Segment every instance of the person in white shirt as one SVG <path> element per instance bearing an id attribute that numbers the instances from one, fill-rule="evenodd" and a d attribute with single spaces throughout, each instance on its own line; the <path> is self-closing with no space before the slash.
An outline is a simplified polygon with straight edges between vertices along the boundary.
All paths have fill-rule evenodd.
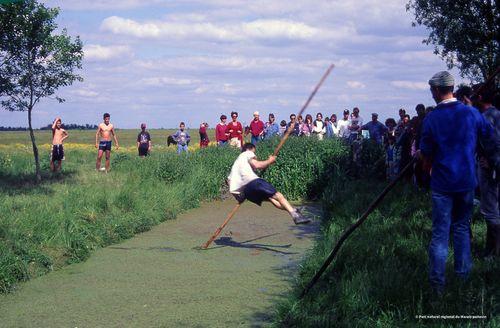
<path id="1" fill-rule="evenodd" d="M 316 135 L 317 136 L 319 140 L 323 140 L 323 137 L 326 132 L 326 128 L 325 124 L 322 119 L 323 118 L 321 113 L 317 113 L 316 119 L 313 124 L 313 126 L 312 133 Z"/>
<path id="2" fill-rule="evenodd" d="M 340 119 L 337 126 L 339 131 L 339 137 L 342 138 L 348 139 L 350 134 L 350 131 L 348 127 L 349 127 L 351 123 L 349 119 L 349 114 L 350 114 L 348 109 L 345 109 L 343 113 L 343 119 Z"/>
<path id="3" fill-rule="evenodd" d="M 256 160 L 255 149 L 255 145 L 247 142 L 242 148 L 242 152 L 235 161 L 232 167 L 231 172 L 228 178 L 229 183 L 230 192 L 240 204 L 246 199 L 260 206 L 263 201 L 270 201 L 276 208 L 287 211 L 292 218 L 295 224 L 302 224 L 309 223 L 310 219 L 305 218 L 296 208 L 292 207 L 285 197 L 279 192 L 270 183 L 256 175 L 254 169 L 265 169 L 276 161 L 276 157 L 271 154 L 267 160 L 262 161 Z"/>

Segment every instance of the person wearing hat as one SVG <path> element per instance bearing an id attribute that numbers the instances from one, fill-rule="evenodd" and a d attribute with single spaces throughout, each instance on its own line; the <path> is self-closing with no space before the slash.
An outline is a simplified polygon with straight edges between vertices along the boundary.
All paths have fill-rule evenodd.
<path id="1" fill-rule="evenodd" d="M 375 140 L 378 144 L 382 144 L 383 140 L 383 137 L 388 130 L 386 126 L 382 123 L 378 121 L 378 114 L 376 113 L 372 113 L 372 120 L 361 127 L 361 130 L 367 130 L 369 131 L 370 139 Z"/>
<path id="2" fill-rule="evenodd" d="M 259 117 L 259 113 L 260 112 L 256 111 L 253 114 L 253 119 L 250 125 L 251 139 L 251 143 L 255 145 L 261 140 L 262 140 L 264 132 L 264 122 L 261 121 Z"/>
<path id="3" fill-rule="evenodd" d="M 348 109 L 343 110 L 343 118 L 338 121 L 339 137 L 344 139 L 347 140 L 349 139 L 350 131 L 348 127 L 349 127 L 351 123 L 350 122 L 349 115 L 350 113 Z"/>
<path id="4" fill-rule="evenodd" d="M 488 139 L 491 134 L 491 128 L 477 110 L 460 102 L 453 96 L 454 82 L 453 76 L 445 70 L 437 73 L 429 80 L 430 92 L 437 105 L 434 110 L 427 115 L 423 123 L 419 154 L 423 157 L 427 167 L 431 167 L 432 215 L 432 234 L 429 249 L 429 280 L 434 292 L 441 297 L 445 286 L 445 272 L 449 241 L 450 229 L 453 236 L 454 258 L 454 271 L 460 277 L 467 278 L 472 267 L 470 235 L 470 224 L 473 208 L 474 190 L 477 184 L 475 155 L 478 138 Z"/>
<path id="5" fill-rule="evenodd" d="M 142 122 L 141 127 L 141 132 L 138 134 L 137 139 L 137 145 L 139 156 L 142 157 L 148 156 L 151 149 L 151 138 L 149 132 L 146 131 L 146 124 Z"/>
<path id="6" fill-rule="evenodd" d="M 269 139 L 273 137 L 278 136 L 280 135 L 279 130 L 279 126 L 275 121 L 275 115 L 271 112 L 268 117 L 268 122 L 266 122 L 264 130 L 264 139 Z"/>

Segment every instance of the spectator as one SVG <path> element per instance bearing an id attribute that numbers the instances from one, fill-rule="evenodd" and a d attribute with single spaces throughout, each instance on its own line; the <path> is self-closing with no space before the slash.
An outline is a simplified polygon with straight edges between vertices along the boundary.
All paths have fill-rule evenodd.
<path id="1" fill-rule="evenodd" d="M 396 137 L 396 145 L 398 148 L 398 153 L 400 162 L 399 165 L 399 171 L 401 172 L 411 160 L 411 148 L 413 137 L 410 125 L 410 116 L 406 113 L 402 123 L 396 129 L 395 135 Z M 411 178 L 413 174 L 412 170 L 408 170 L 406 174 L 407 178 Z"/>
<path id="2" fill-rule="evenodd" d="M 384 135 L 388 130 L 386 126 L 380 122 L 378 120 L 378 114 L 376 113 L 372 113 L 372 121 L 369 122 L 361 127 L 362 130 L 368 130 L 370 135 L 370 138 L 379 144 L 382 144 Z"/>
<path id="3" fill-rule="evenodd" d="M 204 122 L 205 123 L 200 124 L 199 135 L 200 133 L 200 148 L 204 148 L 208 147 L 210 141 L 207 133 L 208 123 Z"/>
<path id="4" fill-rule="evenodd" d="M 280 135 L 279 128 L 278 124 L 275 121 L 275 117 L 273 113 L 270 113 L 268 117 L 269 121 L 265 123 L 264 136 L 265 139 L 269 139 L 275 136 L 279 136 Z"/>
<path id="5" fill-rule="evenodd" d="M 279 134 L 282 138 L 286 132 L 287 128 L 287 124 L 285 120 L 282 120 L 280 123 L 279 132 Z"/>
<path id="6" fill-rule="evenodd" d="M 228 135 L 228 139 L 229 143 L 231 146 L 241 148 L 243 139 L 243 127 L 241 123 L 237 121 L 238 115 L 237 111 L 236 113 L 234 110 L 231 114 L 232 122 L 229 123 L 226 128 L 226 134 Z"/>
<path id="7" fill-rule="evenodd" d="M 325 137 L 328 138 L 333 138 L 334 136 L 333 128 L 331 122 L 330 123 L 330 118 L 327 116 L 324 121 L 325 129 Z"/>
<path id="8" fill-rule="evenodd" d="M 397 125 L 397 124 L 394 118 L 389 118 L 385 120 L 385 125 L 387 128 L 387 136 L 391 136 L 389 135 L 395 136 L 395 132 Z"/>
<path id="9" fill-rule="evenodd" d="M 488 88 L 483 88 L 474 100 L 474 104 L 481 112 L 485 120 L 491 124 L 493 132 L 490 140 L 480 140 L 480 151 L 478 151 L 479 159 L 478 175 L 481 194 L 480 212 L 484 216 L 487 226 L 485 257 L 496 256 L 500 256 L 500 225 L 499 202 L 500 147 L 500 111 L 492 105 L 495 98 L 495 91 Z M 483 85 L 478 85 L 474 88 L 479 89 Z"/>
<path id="10" fill-rule="evenodd" d="M 349 111 L 350 110 L 346 109 L 343 112 L 343 118 L 338 122 L 339 136 L 339 137 L 344 139 L 348 141 L 350 133 L 349 127 L 351 124 L 349 117 Z"/>
<path id="11" fill-rule="evenodd" d="M 470 223 L 473 206 L 474 190 L 477 184 L 476 177 L 475 153 L 478 137 L 487 138 L 491 133 L 491 129 L 481 116 L 478 111 L 457 101 L 453 96 L 454 79 L 450 73 L 445 71 L 436 73 L 429 81 L 430 91 L 437 104 L 436 109 L 427 116 L 423 123 L 420 150 L 425 161 L 431 165 L 432 169 L 431 181 L 432 199 L 432 235 L 429 250 L 429 277 L 432 288 L 439 296 L 443 293 L 445 282 L 445 272 L 450 232 L 450 227 L 453 234 L 454 260 L 455 273 L 462 278 L 467 278 L 472 266 L 470 238 Z"/>
<path id="12" fill-rule="evenodd" d="M 183 152 L 188 152 L 188 146 L 191 138 L 190 137 L 189 133 L 185 129 L 185 124 L 184 122 L 180 122 L 179 129 L 173 136 L 174 139 L 177 143 L 177 153 L 180 154 Z"/>
<path id="13" fill-rule="evenodd" d="M 216 129 L 216 137 L 217 145 L 219 146 L 223 146 L 227 144 L 228 136 L 226 133 L 227 126 L 226 123 L 227 118 L 226 115 L 222 115 L 221 114 L 220 119 L 221 122 L 217 124 Z"/>
<path id="14" fill-rule="evenodd" d="M 250 124 L 251 139 L 251 143 L 255 145 L 261 140 L 262 140 L 264 133 L 264 123 L 260 120 L 260 116 L 258 110 L 253 113 L 254 118 Z"/>
<path id="15" fill-rule="evenodd" d="M 355 107 L 353 110 L 351 117 L 351 121 L 349 126 L 348 128 L 350 132 L 349 139 L 350 137 L 350 141 L 353 141 L 357 139 L 360 129 L 363 124 L 363 120 L 361 116 L 360 118 L 359 112 L 359 108 Z"/>
<path id="16" fill-rule="evenodd" d="M 290 117 L 290 121 L 287 126 L 287 130 L 288 129 L 293 125 L 291 134 L 289 135 L 294 136 L 298 136 L 300 132 L 299 129 L 299 125 L 297 121 L 296 120 L 296 116 L 295 114 L 291 114 Z"/>
<path id="17" fill-rule="evenodd" d="M 333 135 L 333 136 L 338 137 L 339 135 L 339 128 L 337 120 L 337 118 L 336 114 L 332 114 L 330 118 L 330 124 L 332 125 Z"/>
<path id="18" fill-rule="evenodd" d="M 325 124 L 322 120 L 322 113 L 317 113 L 316 119 L 313 124 L 312 133 L 316 135 L 319 140 L 323 140 L 324 134 L 325 136 L 326 130 Z"/>
<path id="19" fill-rule="evenodd" d="M 424 118 L 425 118 L 425 106 L 422 104 L 418 104 L 415 109 L 417 113 L 417 117 L 413 117 L 410 124 L 414 138 L 412 145 L 412 154 L 416 153 L 420 148 L 421 131 Z M 424 170 L 423 163 L 420 161 L 415 164 L 414 171 L 415 182 L 418 187 L 428 188 L 430 181 L 430 177 L 428 173 Z"/>
<path id="20" fill-rule="evenodd" d="M 311 134 L 313 125 L 312 119 L 312 116 L 309 114 L 307 114 L 305 118 L 305 121 L 302 127 L 301 135 L 307 136 L 308 138 Z"/>
<path id="21" fill-rule="evenodd" d="M 397 176 L 399 172 L 398 169 L 399 160 L 397 158 L 397 153 L 395 145 L 395 138 L 393 135 L 389 135 L 387 140 L 386 155 L 386 167 L 387 179 L 391 181 L 393 181 Z"/>
<path id="22" fill-rule="evenodd" d="M 406 110 L 404 108 L 400 108 L 399 111 L 399 116 L 400 118 L 397 123 L 398 126 L 402 124 L 404 120 L 404 118 L 406 114 Z"/>
<path id="23" fill-rule="evenodd" d="M 302 115 L 299 115 L 297 118 L 298 123 L 299 127 L 299 134 L 297 135 L 301 136 L 304 134 L 302 134 L 304 123 L 305 125 Z"/>
<path id="24" fill-rule="evenodd" d="M 138 134 L 137 139 L 137 143 L 138 153 L 140 157 L 143 157 L 148 156 L 151 150 L 151 138 L 150 134 L 146 130 L 146 124 L 142 122 L 141 127 L 141 132 Z"/>

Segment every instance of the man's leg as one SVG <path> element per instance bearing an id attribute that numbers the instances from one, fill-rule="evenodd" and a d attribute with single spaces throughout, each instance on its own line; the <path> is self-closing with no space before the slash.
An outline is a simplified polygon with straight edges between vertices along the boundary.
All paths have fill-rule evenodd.
<path id="1" fill-rule="evenodd" d="M 51 159 L 50 163 L 50 167 L 52 172 L 56 172 L 55 171 L 54 161 Z"/>
<path id="2" fill-rule="evenodd" d="M 99 149 L 98 152 L 98 154 L 96 162 L 96 170 L 100 170 L 101 166 L 101 161 L 103 154 L 104 151 L 101 149 Z"/>
<path id="3" fill-rule="evenodd" d="M 432 235 L 429 250 L 429 277 L 431 285 L 436 291 L 441 292 L 443 291 L 445 283 L 445 273 L 446 261 L 448 253 L 448 243 L 451 220 L 452 202 L 453 204 L 452 196 L 434 191 L 432 193 Z"/>
<path id="4" fill-rule="evenodd" d="M 57 163 L 57 165 L 55 169 L 55 171 L 60 171 L 62 166 L 62 160 L 59 160 Z"/>
<path id="5" fill-rule="evenodd" d="M 466 192 L 457 193 L 453 198 L 452 220 L 451 227 L 453 234 L 454 260 L 454 266 L 456 274 L 466 279 L 472 267 L 472 264 L 470 238 L 470 225 L 473 207 L 473 202 L 474 192 L 470 191 Z"/>
<path id="6" fill-rule="evenodd" d="M 105 159 L 105 165 L 106 171 L 109 171 L 110 167 L 110 156 L 111 152 L 110 150 L 106 150 L 105 155 L 106 156 Z"/>
<path id="7" fill-rule="evenodd" d="M 292 218 L 295 224 L 305 224 L 310 222 L 311 220 L 304 217 L 294 208 L 293 208 L 287 200 L 280 192 L 276 192 L 269 200 L 276 207 L 282 210 L 286 210 Z"/>

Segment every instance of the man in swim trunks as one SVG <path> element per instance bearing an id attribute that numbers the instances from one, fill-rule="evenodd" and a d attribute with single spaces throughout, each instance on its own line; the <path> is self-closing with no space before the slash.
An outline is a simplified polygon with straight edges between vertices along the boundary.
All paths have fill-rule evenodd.
<path id="1" fill-rule="evenodd" d="M 64 140 L 68 137 L 67 131 L 62 128 L 61 118 L 57 117 L 54 121 L 52 127 L 52 133 L 53 137 L 52 144 L 50 164 L 51 171 L 55 172 L 61 169 L 62 163 L 63 158 L 64 160 L 64 153 L 63 144 Z"/>
<path id="2" fill-rule="evenodd" d="M 137 140 L 137 145 L 140 158 L 141 157 L 143 157 L 148 156 L 151 149 L 151 138 L 150 134 L 146 130 L 146 124 L 142 122 L 141 127 L 141 131 L 138 135 Z"/>
<path id="3" fill-rule="evenodd" d="M 233 164 L 229 178 L 229 185 L 231 194 L 241 203 L 246 199 L 260 206 L 263 201 L 270 201 L 276 208 L 287 211 L 292 218 L 295 224 L 305 224 L 311 221 L 304 217 L 296 208 L 292 207 L 285 197 L 274 188 L 270 183 L 256 175 L 254 171 L 256 169 L 262 170 L 268 167 L 276 161 L 276 157 L 271 155 L 266 161 L 260 161 L 256 159 L 255 151 L 256 149 L 254 145 L 250 143 L 246 143 L 242 148 L 242 152 Z"/>
<path id="4" fill-rule="evenodd" d="M 98 148 L 98 154 L 96 164 L 96 170 L 100 171 L 104 171 L 108 172 L 110 165 L 110 160 L 111 148 L 112 144 L 111 137 L 113 137 L 116 144 L 116 148 L 119 149 L 119 146 L 116 134 L 115 135 L 114 126 L 110 122 L 110 114 L 106 113 L 103 116 L 104 122 L 99 124 L 96 134 L 96 140 L 95 147 Z M 105 165 L 105 169 L 101 167 L 101 160 L 104 153 L 106 154 Z"/>

